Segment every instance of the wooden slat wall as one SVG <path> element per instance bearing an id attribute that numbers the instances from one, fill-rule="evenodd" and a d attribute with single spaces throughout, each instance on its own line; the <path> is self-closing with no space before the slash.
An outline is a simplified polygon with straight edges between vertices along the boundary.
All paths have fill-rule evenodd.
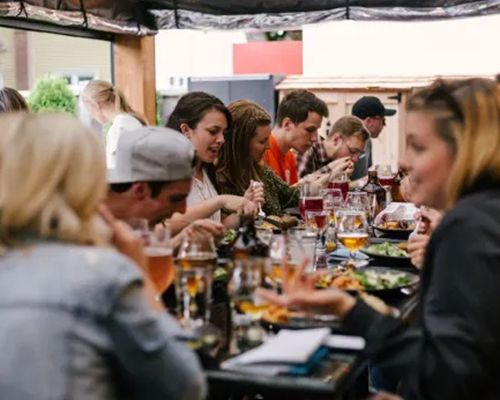
<path id="1" fill-rule="evenodd" d="M 116 39 L 115 47 L 115 84 L 124 94 L 126 98 L 134 110 L 144 115 L 149 123 L 154 125 L 156 117 L 156 93 L 155 70 L 155 46 L 154 37 L 151 36 L 141 37 L 118 35 Z"/>

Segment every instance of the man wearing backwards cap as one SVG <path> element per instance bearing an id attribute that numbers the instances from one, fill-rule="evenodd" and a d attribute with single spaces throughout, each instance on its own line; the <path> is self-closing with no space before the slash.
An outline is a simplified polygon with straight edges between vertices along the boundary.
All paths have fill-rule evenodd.
<path id="1" fill-rule="evenodd" d="M 143 127 L 122 133 L 118 143 L 115 168 L 108 171 L 109 192 L 106 201 L 106 205 L 114 216 L 119 219 L 143 218 L 153 225 L 171 217 L 175 213 L 184 213 L 186 208 L 186 199 L 190 191 L 193 171 L 194 155 L 194 149 L 191 143 L 187 138 L 175 131 L 168 128 L 154 127 Z M 224 229 L 222 225 L 206 220 L 197 220 L 182 232 L 187 233 L 193 228 L 200 231 L 218 236 L 222 235 Z M 171 221 L 172 234 L 175 235 L 188 224 Z M 179 235 L 173 238 L 173 246 L 177 245 L 183 235 Z"/>
<path id="2" fill-rule="evenodd" d="M 374 96 L 363 96 L 354 103 L 352 110 L 352 114 L 362 120 L 366 129 L 369 133 L 371 138 L 378 138 L 386 124 L 385 119 L 386 116 L 393 116 L 397 111 L 393 109 L 386 109 L 380 100 L 380 99 Z M 368 169 L 372 164 L 372 158 L 371 141 L 368 139 L 365 149 L 365 156 L 359 159 L 354 168 L 354 171 L 351 177 L 353 180 L 361 178 L 367 175 Z"/>

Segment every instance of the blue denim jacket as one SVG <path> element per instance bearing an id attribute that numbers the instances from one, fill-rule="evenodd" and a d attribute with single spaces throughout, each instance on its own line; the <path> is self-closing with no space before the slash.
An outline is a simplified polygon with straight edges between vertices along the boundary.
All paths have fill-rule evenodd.
<path id="1" fill-rule="evenodd" d="M 175 340 L 174 336 L 181 333 L 176 321 L 167 314 L 152 310 L 143 295 L 141 273 L 133 263 L 113 250 L 51 242 L 35 242 L 23 248 L 7 251 L 0 259 L 0 400 L 30 400 L 173 399 L 199 399 L 204 397 L 206 389 L 205 380 L 195 355 L 182 343 Z"/>

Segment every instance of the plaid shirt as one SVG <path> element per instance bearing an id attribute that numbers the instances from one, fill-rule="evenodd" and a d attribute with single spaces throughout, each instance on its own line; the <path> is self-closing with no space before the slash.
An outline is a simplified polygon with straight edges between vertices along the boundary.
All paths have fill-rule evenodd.
<path id="1" fill-rule="evenodd" d="M 332 161 L 327 157 L 325 149 L 323 143 L 323 139 L 320 138 L 318 142 L 313 143 L 313 144 L 309 150 L 302 154 L 296 154 L 297 163 L 299 176 L 301 178 L 312 173 L 317 171 L 321 169 L 320 173 L 321 172 L 328 172 L 329 168 L 326 166 Z"/>

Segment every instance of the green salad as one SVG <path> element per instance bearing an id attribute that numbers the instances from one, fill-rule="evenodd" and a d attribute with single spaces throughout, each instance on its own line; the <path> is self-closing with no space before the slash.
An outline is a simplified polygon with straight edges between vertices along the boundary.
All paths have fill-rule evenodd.
<path id="1" fill-rule="evenodd" d="M 225 233 L 224 237 L 222 241 L 224 243 L 230 244 L 234 242 L 236 240 L 237 234 L 238 232 L 234 229 L 227 229 Z"/>
<path id="2" fill-rule="evenodd" d="M 370 245 L 363 250 L 369 254 L 377 255 L 381 256 L 400 257 L 409 257 L 408 252 L 396 244 L 385 242 L 383 243 Z"/>
<path id="3" fill-rule="evenodd" d="M 221 267 L 217 267 L 214 272 L 213 275 L 213 280 L 217 281 L 226 279 L 227 277 L 227 273 L 226 269 Z"/>
<path id="4" fill-rule="evenodd" d="M 407 285 L 411 283 L 411 277 L 407 274 L 403 273 L 387 272 L 379 272 L 372 270 L 368 270 L 364 272 L 354 272 L 353 275 L 364 287 L 367 290 L 371 290 L 390 289 L 402 287 Z"/>

